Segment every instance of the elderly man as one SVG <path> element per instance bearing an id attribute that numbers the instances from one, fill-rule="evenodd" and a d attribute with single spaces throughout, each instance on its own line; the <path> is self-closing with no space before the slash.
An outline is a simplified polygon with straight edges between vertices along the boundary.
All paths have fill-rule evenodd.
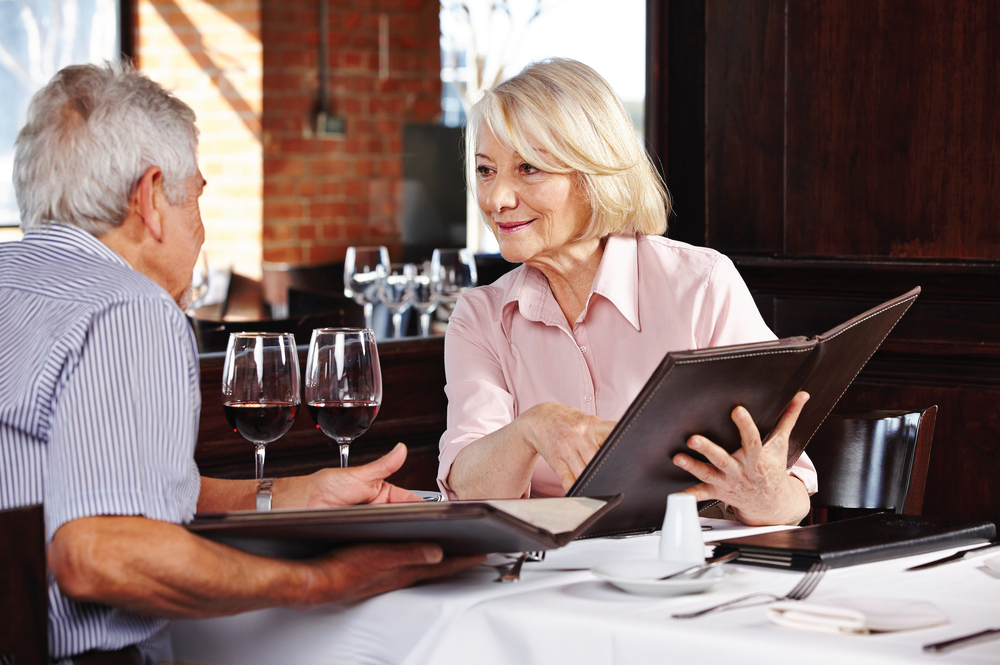
<path id="1" fill-rule="evenodd" d="M 204 236 L 198 200 L 206 184 L 196 163 L 197 133 L 191 108 L 127 65 L 66 67 L 34 98 L 16 145 L 14 180 L 25 237 L 0 249 L 0 509 L 44 502 L 50 589 L 49 641 L 52 658 L 76 662 L 150 662 L 168 649 L 169 618 L 222 615 L 271 606 L 300 608 L 361 598 L 471 566 L 478 558 L 444 559 L 437 545 L 363 546 L 343 549 L 317 559 L 297 562 L 260 558 L 193 536 L 180 525 L 199 512 L 254 508 L 257 483 L 200 478 L 193 458 L 200 406 L 199 372 L 193 337 L 181 308 Z M 278 480 L 273 489 L 275 507 L 416 500 L 416 496 L 383 481 L 405 460 L 405 447 L 401 446 L 371 465 Z"/>

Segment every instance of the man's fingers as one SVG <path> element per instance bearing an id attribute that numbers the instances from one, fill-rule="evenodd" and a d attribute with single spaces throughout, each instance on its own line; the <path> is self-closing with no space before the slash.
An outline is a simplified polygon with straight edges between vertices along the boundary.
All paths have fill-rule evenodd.
<path id="1" fill-rule="evenodd" d="M 398 443 L 393 449 L 381 457 L 367 464 L 358 467 L 354 467 L 355 473 L 359 473 L 362 479 L 374 481 L 383 479 L 400 469 L 405 461 L 407 454 L 407 449 L 404 443 Z"/>

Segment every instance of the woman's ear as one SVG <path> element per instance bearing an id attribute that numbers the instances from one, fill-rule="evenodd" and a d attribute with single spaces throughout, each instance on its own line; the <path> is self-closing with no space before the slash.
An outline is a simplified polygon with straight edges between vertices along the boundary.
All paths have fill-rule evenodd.
<path id="1" fill-rule="evenodd" d="M 137 187 L 130 200 L 130 206 L 139 216 L 153 238 L 158 242 L 162 239 L 162 220 L 161 209 L 165 199 L 163 188 L 163 173 L 159 166 L 150 166 L 140 179 Z"/>

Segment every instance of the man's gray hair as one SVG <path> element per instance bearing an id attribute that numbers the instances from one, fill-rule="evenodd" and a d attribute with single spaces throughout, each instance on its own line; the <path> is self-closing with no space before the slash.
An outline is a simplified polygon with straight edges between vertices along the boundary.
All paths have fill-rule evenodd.
<path id="1" fill-rule="evenodd" d="M 165 195 L 172 205 L 180 205 L 187 196 L 185 180 L 197 173 L 198 132 L 191 108 L 126 62 L 97 65 L 75 65 L 64 68 L 30 100 L 26 124 L 15 141 L 13 180 L 21 217 L 21 228 L 25 231 L 55 221 L 77 227 L 99 237 L 122 224 L 127 214 L 130 199 L 145 171 L 155 165 L 163 171 Z"/>

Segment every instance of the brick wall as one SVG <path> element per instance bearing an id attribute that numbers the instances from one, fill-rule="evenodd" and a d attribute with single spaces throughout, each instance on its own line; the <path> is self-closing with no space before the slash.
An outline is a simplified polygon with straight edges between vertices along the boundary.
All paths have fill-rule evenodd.
<path id="1" fill-rule="evenodd" d="M 206 229 L 206 251 L 213 266 L 222 267 L 231 264 L 236 272 L 255 277 L 260 275 L 263 171 L 261 140 L 262 88 L 262 47 L 260 37 L 260 0 L 138 0 L 136 19 L 136 62 L 150 77 L 172 90 L 195 110 L 201 135 L 199 157 L 201 168 L 209 184 L 200 202 Z"/>
<path id="2" fill-rule="evenodd" d="M 261 260 L 305 264 L 342 259 L 347 245 L 374 243 L 398 247 L 402 166 L 402 125 L 437 121 L 440 111 L 439 3 L 431 0 L 329 0 L 328 93 L 333 112 L 346 120 L 346 132 L 339 136 L 317 136 L 312 120 L 318 99 L 319 4 L 317 0 L 137 0 L 136 51 L 139 67 L 195 108 L 201 133 L 200 164 L 210 184 L 202 200 L 209 256 L 215 266 L 231 262 L 237 272 L 258 277 Z M 380 41 L 384 46 L 385 61 L 380 60 Z"/>
<path id="3" fill-rule="evenodd" d="M 264 0 L 262 9 L 263 67 L 263 260 L 304 264 L 342 260 L 347 246 L 354 244 L 382 244 L 398 247 L 402 166 L 402 128 L 405 123 L 435 122 L 440 114 L 439 3 L 435 0 L 329 0 L 328 95 L 333 113 L 346 119 L 345 134 L 318 136 L 312 119 L 319 100 L 318 58 L 319 12 L 317 0 Z M 380 38 L 388 58 L 380 63 Z"/>

